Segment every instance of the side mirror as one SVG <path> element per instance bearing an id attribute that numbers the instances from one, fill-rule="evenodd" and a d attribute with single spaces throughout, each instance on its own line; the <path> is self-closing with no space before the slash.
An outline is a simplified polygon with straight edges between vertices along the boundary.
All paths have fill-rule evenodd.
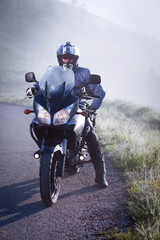
<path id="1" fill-rule="evenodd" d="M 37 82 L 36 77 L 35 79 L 35 74 L 33 72 L 29 72 L 25 74 L 25 81 L 28 82 Z"/>
<path id="2" fill-rule="evenodd" d="M 90 83 L 93 84 L 100 84 L 101 83 L 101 79 L 100 75 L 95 74 L 91 74 Z"/>

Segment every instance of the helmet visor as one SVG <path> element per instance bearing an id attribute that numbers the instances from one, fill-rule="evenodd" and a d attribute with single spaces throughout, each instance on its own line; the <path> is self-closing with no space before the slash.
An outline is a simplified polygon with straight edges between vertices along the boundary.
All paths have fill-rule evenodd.
<path id="1" fill-rule="evenodd" d="M 67 59 L 74 59 L 76 57 L 73 55 L 69 54 L 66 54 L 62 55 L 62 58 Z"/>

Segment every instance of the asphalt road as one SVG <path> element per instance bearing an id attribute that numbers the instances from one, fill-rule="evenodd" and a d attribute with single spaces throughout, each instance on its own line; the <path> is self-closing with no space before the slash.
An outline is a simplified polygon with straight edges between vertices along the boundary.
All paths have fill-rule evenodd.
<path id="1" fill-rule="evenodd" d="M 6 104 L 0 104 L 0 240 L 69 240 L 100 239 L 102 238 L 94 235 L 101 230 L 106 230 L 111 229 L 117 226 L 122 229 L 128 228 L 130 222 L 125 213 L 126 193 L 126 188 L 119 172 L 115 168 L 109 160 L 106 161 L 107 167 L 107 177 L 109 184 L 108 189 L 99 189 L 94 182 L 94 171 L 91 163 L 85 164 L 78 174 L 72 176 L 66 177 L 62 180 L 62 185 L 58 202 L 51 207 L 47 208 L 42 204 L 39 191 L 39 160 L 33 159 L 33 152 L 37 150 L 36 145 L 29 135 L 29 125 L 32 119 L 33 115 L 23 115 L 25 107 Z"/>

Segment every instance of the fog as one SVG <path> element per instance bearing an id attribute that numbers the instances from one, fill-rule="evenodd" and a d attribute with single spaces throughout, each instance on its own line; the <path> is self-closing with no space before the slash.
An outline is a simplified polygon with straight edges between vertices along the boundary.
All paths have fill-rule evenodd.
<path id="1" fill-rule="evenodd" d="M 159 13 L 160 7 L 160 1 L 158 0 L 129 0 L 131 1 L 125 0 L 97 0 L 60 0 L 63 2 L 69 3 L 80 8 L 87 10 L 87 11 L 96 15 L 104 18 L 135 32 L 140 32 L 147 36 L 148 37 L 155 39 L 159 39 L 160 41 L 160 26 L 159 28 L 160 17 Z"/>
<path id="2" fill-rule="evenodd" d="M 1 55 L 0 64 L 1 98 L 4 97 L 4 92 L 8 85 L 13 96 L 17 98 L 17 91 L 21 92 L 25 72 L 34 71 L 38 79 L 47 65 L 57 65 L 56 51 L 59 46 L 67 41 L 71 41 L 79 47 L 80 53 L 79 65 L 90 69 L 92 73 L 100 74 L 102 78 L 102 84 L 107 94 L 105 99 L 125 99 L 141 105 L 151 106 L 160 111 L 160 99 L 159 95 L 160 85 L 160 70 L 159 66 L 160 50 L 160 39 L 158 34 L 154 30 L 154 26 L 149 28 L 153 30 L 153 33 L 142 28 L 142 21 L 138 20 L 143 9 L 141 4 L 137 4 L 138 12 L 138 16 L 136 11 L 134 16 L 135 6 L 132 15 L 128 12 L 127 16 L 130 16 L 130 24 L 125 24 L 125 18 L 122 18 L 124 9 L 118 13 L 119 5 L 116 5 L 116 10 L 114 13 L 114 6 L 109 5 L 110 1 L 106 0 L 103 9 L 108 9 L 107 15 L 95 13 L 95 2 L 99 2 L 103 1 L 93 1 L 92 11 L 89 9 L 88 0 L 84 6 L 84 1 L 73 1 L 64 2 L 56 0 L 29 0 L 25 1 L 21 0 L 0 0 L 0 29 L 1 33 L 0 40 L 0 51 Z M 137 23 L 133 25 L 133 15 L 136 22 L 141 21 L 140 27 L 136 29 Z M 121 4 L 125 4 L 125 0 L 120 0 Z M 153 16 L 157 16 L 157 12 L 153 12 Z M 144 14 L 146 15 L 148 10 L 146 10 Z M 113 14 L 111 15 L 111 8 Z M 152 2 L 157 3 L 155 0 Z"/>

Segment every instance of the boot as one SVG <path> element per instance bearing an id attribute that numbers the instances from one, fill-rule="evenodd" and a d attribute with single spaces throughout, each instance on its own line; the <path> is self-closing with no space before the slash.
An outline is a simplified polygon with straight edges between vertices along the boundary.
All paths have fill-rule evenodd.
<path id="1" fill-rule="evenodd" d="M 108 187 L 108 183 L 106 179 L 106 173 L 105 162 L 103 158 L 99 158 L 97 162 L 94 165 L 96 175 L 95 180 L 96 183 L 98 183 L 98 185 L 100 188 L 104 188 Z"/>
<path id="2" fill-rule="evenodd" d="M 86 123 L 86 127 L 89 126 L 90 126 L 90 130 L 87 135 L 86 140 L 87 144 L 91 159 L 93 165 L 95 170 L 96 175 L 95 182 L 98 183 L 99 187 L 104 188 L 106 188 L 108 185 L 106 178 L 106 174 L 105 163 L 103 158 L 103 154 L 102 153 L 100 144 L 98 140 L 98 138 L 88 120 Z"/>

